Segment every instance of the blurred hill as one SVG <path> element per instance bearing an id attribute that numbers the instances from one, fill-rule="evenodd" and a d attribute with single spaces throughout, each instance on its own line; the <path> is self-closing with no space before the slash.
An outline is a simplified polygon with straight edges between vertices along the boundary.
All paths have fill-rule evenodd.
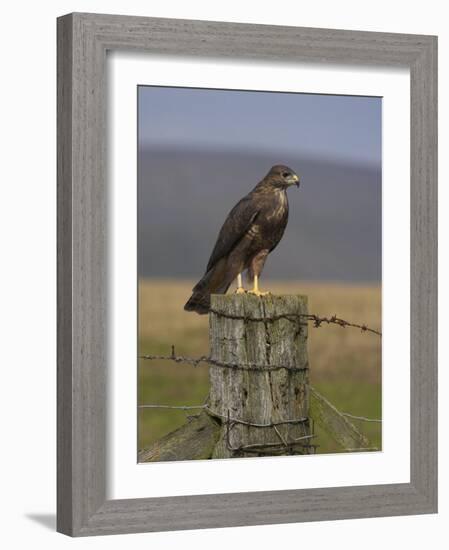
<path id="1" fill-rule="evenodd" d="M 218 232 L 227 214 L 237 201 L 252 189 L 273 164 L 287 164 L 301 176 L 301 188 L 289 190 L 290 218 L 286 232 L 279 246 L 269 257 L 264 273 L 264 278 L 354 282 L 380 282 L 381 275 L 381 171 L 369 165 L 359 165 L 324 159 L 305 158 L 298 156 L 275 156 L 267 152 L 252 154 L 231 151 L 171 149 L 152 149 L 140 150 L 138 165 L 138 234 L 139 238 L 138 269 L 140 277 L 199 278 L 202 274 Z"/>

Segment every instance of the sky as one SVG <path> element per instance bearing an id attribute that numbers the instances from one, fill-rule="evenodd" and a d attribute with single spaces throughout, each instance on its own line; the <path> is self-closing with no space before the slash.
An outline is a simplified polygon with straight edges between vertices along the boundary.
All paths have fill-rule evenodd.
<path id="1" fill-rule="evenodd" d="M 248 152 L 273 151 L 292 153 L 299 152 L 310 157 L 369 164 L 375 166 L 381 163 L 381 98 L 309 94 L 238 91 L 140 86 L 139 91 L 139 137 L 141 147 L 168 146 L 222 149 L 231 149 L 245 148 Z"/>
<path id="2" fill-rule="evenodd" d="M 140 86 L 138 90 L 138 258 L 139 276 L 199 279 L 202 275 L 219 230 L 231 208 L 261 180 L 273 164 L 287 164 L 301 176 L 301 186 L 297 193 L 289 189 L 290 213 L 288 226 L 280 244 L 267 261 L 263 276 L 275 279 L 350 282 L 379 282 L 381 278 L 382 222 L 382 98 L 269 92 L 255 92 Z"/>

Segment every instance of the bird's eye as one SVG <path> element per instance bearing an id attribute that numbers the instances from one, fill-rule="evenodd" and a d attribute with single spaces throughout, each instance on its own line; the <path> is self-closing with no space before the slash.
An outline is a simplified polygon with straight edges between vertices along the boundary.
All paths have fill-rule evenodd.
<path id="1" fill-rule="evenodd" d="M 290 176 L 289 172 L 283 172 L 282 175 L 283 178 L 286 178 Z"/>

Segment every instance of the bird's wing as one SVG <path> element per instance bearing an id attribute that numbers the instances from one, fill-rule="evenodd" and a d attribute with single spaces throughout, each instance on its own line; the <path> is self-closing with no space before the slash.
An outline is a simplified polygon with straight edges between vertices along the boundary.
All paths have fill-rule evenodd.
<path id="1" fill-rule="evenodd" d="M 248 195 L 239 201 L 229 213 L 219 233 L 218 237 L 207 266 L 207 272 L 214 266 L 219 259 L 229 254 L 234 247 L 246 233 L 256 218 L 259 213 L 259 206 L 252 196 Z"/>

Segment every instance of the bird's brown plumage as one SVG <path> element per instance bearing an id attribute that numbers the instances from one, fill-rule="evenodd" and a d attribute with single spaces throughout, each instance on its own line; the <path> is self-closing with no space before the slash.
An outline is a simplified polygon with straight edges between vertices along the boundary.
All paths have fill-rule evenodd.
<path id="1" fill-rule="evenodd" d="M 261 273 L 267 256 L 277 245 L 281 239 L 287 225 L 289 208 L 286 189 L 293 184 L 299 185 L 299 178 L 291 169 L 283 165 L 275 165 L 249 194 L 242 198 L 229 213 L 221 229 L 207 265 L 205 274 L 193 289 L 192 295 L 183 308 L 203 314 L 208 312 L 210 307 L 210 295 L 216 293 L 225 293 L 238 274 L 246 270 L 251 278 Z"/>

